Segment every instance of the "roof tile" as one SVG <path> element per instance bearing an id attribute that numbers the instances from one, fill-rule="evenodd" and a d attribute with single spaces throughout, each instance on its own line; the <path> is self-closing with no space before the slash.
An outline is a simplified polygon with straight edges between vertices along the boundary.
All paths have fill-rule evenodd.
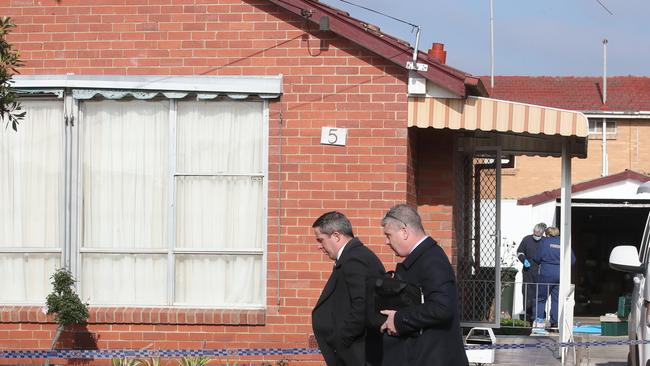
<path id="1" fill-rule="evenodd" d="M 629 112 L 650 111 L 650 77 L 628 76 L 616 76 L 607 78 L 607 104 L 602 104 L 602 77 L 559 77 L 545 76 L 541 77 L 523 76 L 495 76 L 495 88 L 489 88 L 489 76 L 480 77 L 486 86 L 491 98 L 500 99 L 559 108 L 581 111 L 624 111 Z"/>

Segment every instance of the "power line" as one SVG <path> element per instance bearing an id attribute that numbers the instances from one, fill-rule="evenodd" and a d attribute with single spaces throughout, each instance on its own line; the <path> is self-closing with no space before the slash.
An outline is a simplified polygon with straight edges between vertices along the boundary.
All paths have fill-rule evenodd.
<path id="1" fill-rule="evenodd" d="M 346 0 L 338 0 L 340 1 L 347 4 L 358 7 L 365 10 L 384 16 L 389 18 L 409 25 L 413 27 L 417 27 L 419 26 L 406 21 L 387 14 L 381 12 L 367 7 L 356 4 Z"/>
<path id="2" fill-rule="evenodd" d="M 611 15 L 615 15 L 600 1 L 602 0 L 596 0 L 601 6 L 602 7 Z"/>

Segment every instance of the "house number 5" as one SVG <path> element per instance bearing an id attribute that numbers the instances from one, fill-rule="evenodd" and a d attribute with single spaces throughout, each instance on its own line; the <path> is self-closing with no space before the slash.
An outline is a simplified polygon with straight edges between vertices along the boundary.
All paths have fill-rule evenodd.
<path id="1" fill-rule="evenodd" d="M 346 145 L 347 132 L 347 128 L 327 127 L 322 127 L 321 136 L 321 144 L 342 146 Z"/>

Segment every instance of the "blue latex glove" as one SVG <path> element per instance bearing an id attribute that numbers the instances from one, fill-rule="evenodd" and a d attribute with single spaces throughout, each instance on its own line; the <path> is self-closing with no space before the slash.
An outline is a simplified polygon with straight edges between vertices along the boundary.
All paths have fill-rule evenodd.
<path id="1" fill-rule="evenodd" d="M 530 263 L 526 258 L 523 263 L 524 268 L 530 268 L 531 264 Z"/>

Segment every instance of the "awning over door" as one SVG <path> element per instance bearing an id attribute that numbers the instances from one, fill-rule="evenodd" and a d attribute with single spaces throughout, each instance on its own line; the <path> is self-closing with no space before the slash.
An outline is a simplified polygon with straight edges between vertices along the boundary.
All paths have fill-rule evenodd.
<path id="1" fill-rule="evenodd" d="M 409 126 L 475 130 L 508 132 L 553 135 L 587 137 L 588 133 L 588 124 L 587 119 L 583 114 L 578 112 L 494 99 L 477 97 L 468 97 L 464 99 L 433 98 L 427 97 L 410 97 L 408 102 L 409 106 L 408 115 Z"/>
<path id="2" fill-rule="evenodd" d="M 561 156 L 560 231 L 564 233 L 571 233 L 571 157 L 587 157 L 588 120 L 582 113 L 545 107 L 478 97 L 468 97 L 464 99 L 425 97 L 408 97 L 408 127 L 414 127 L 458 130 L 458 148 L 468 152 L 492 149 L 496 147 L 502 154 L 527 155 Z M 561 242 L 559 299 L 562 299 L 559 306 L 560 341 L 564 342 L 568 341 L 573 321 L 573 290 L 570 290 L 571 274 L 571 235 L 561 235 Z M 495 297 L 495 307 L 499 309 L 500 297 L 497 290 Z M 501 201 L 500 191 L 497 184 L 495 202 Z M 500 180 L 500 169 L 496 168 L 495 180 Z M 501 284 L 497 274 L 495 288 Z M 474 243 L 480 250 L 480 240 Z M 499 318 L 498 313 L 494 321 L 498 324 Z M 563 362 L 566 354 L 562 352 L 561 357 Z M 497 208 L 496 218 L 501 216 Z"/>
<path id="3" fill-rule="evenodd" d="M 544 155 L 559 155 L 558 143 L 564 138 L 571 140 L 572 156 L 585 157 L 588 132 L 588 121 L 585 115 L 579 112 L 479 97 L 468 97 L 464 99 L 421 97 L 408 97 L 408 126 L 412 127 L 478 131 L 503 133 L 501 140 L 491 142 L 498 143 L 504 150 L 517 154 Z M 520 137 L 513 139 L 514 135 Z"/>

